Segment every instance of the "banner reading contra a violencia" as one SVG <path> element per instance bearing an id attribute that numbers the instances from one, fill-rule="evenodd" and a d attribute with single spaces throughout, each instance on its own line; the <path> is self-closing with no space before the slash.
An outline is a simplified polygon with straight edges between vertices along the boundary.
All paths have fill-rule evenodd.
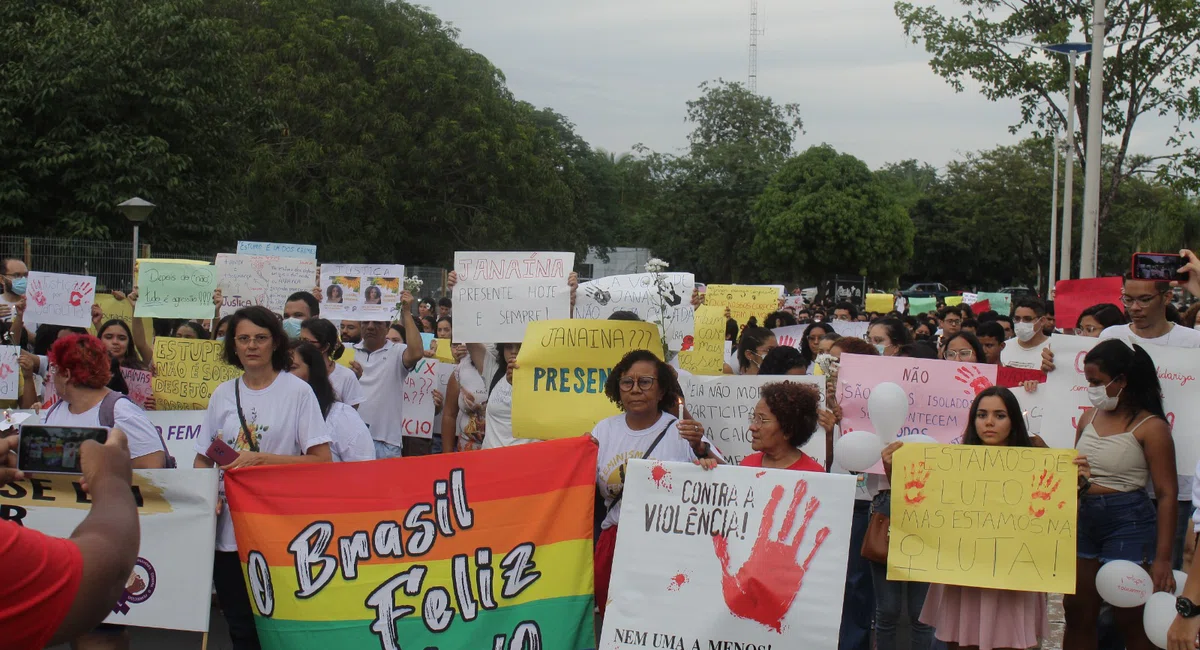
<path id="1" fill-rule="evenodd" d="M 548 647 L 579 650 L 594 647 L 593 616 L 592 517 L 596 447 L 584 438 L 495 450 L 358 463 L 283 466 L 240 470 L 226 474 L 227 495 L 262 646 L 267 649 L 310 650 L 333 648 L 427 649 Z"/>

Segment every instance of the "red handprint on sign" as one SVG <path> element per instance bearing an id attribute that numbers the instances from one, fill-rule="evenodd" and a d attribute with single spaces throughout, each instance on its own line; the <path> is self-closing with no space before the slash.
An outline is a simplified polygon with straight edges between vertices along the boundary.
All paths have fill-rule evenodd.
<path id="1" fill-rule="evenodd" d="M 730 574 L 728 544 L 726 538 L 720 534 L 713 535 L 714 548 L 723 571 L 722 582 L 723 593 L 728 609 L 737 617 L 758 622 L 781 634 L 783 620 L 790 609 L 801 587 L 805 575 L 815 555 L 830 533 L 829 527 L 821 528 L 816 534 L 812 548 L 802 564 L 797 563 L 797 553 L 820 503 L 816 497 L 811 497 L 805 507 L 804 517 L 791 543 L 786 541 L 795 523 L 797 511 L 807 491 L 807 481 L 799 480 L 795 487 L 792 501 L 776 540 L 769 539 L 776 512 L 784 494 L 784 487 L 776 486 L 766 507 L 756 540 L 748 558 L 735 575 Z"/>
<path id="2" fill-rule="evenodd" d="M 1047 505 L 1061 484 L 1061 479 L 1057 480 L 1055 476 L 1044 469 L 1040 476 L 1035 474 L 1032 478 L 1031 502 L 1028 510 L 1035 518 L 1040 518 L 1045 514 Z"/>
<path id="3" fill-rule="evenodd" d="M 961 366 L 956 373 L 956 380 L 961 383 L 968 386 L 970 389 L 964 389 L 964 393 L 968 395 L 977 395 L 993 385 L 991 381 L 981 373 L 978 368 L 971 366 Z"/>
<path id="4" fill-rule="evenodd" d="M 784 347 L 797 347 L 797 339 L 790 335 L 780 335 L 777 340 L 778 345 Z"/>
<path id="5" fill-rule="evenodd" d="M 39 279 L 29 280 L 28 295 L 38 307 L 43 307 L 48 303 L 42 287 L 42 281 Z"/>
<path id="6" fill-rule="evenodd" d="M 71 306 L 80 306 L 83 298 L 85 296 L 92 292 L 92 287 L 90 283 L 86 282 L 77 282 L 70 293 L 68 301 Z"/>

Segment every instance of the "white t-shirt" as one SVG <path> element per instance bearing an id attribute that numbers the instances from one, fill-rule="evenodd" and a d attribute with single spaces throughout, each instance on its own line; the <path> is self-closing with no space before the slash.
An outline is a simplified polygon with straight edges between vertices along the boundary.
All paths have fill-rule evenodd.
<path id="1" fill-rule="evenodd" d="M 1051 337 L 1047 337 L 1042 343 L 1032 348 L 1024 348 L 1016 339 L 1010 340 L 1001 352 L 1001 365 L 1013 368 L 1039 370 L 1042 365 L 1042 351 L 1050 345 Z"/>
<path id="2" fill-rule="evenodd" d="M 624 470 L 628 460 L 643 458 L 646 450 L 665 427 L 667 431 L 649 457 L 661 461 L 693 462 L 696 457 L 689 443 L 680 436 L 677 427 L 677 420 L 671 414 L 663 413 L 655 424 L 644 430 L 634 431 L 627 425 L 625 413 L 603 419 L 593 428 L 592 435 L 598 442 L 597 485 L 607 509 L 622 492 L 624 484 Z M 620 503 L 609 511 L 600 528 L 606 529 L 618 523 L 620 515 Z"/>
<path id="3" fill-rule="evenodd" d="M 114 428 L 120 429 L 127 436 L 130 453 L 130 458 L 134 459 L 157 452 L 165 452 L 165 447 L 154 426 L 141 408 L 128 399 L 120 399 L 114 406 Z M 102 402 L 82 413 L 74 414 L 70 412 L 68 404 L 64 402 L 51 409 L 44 412 L 42 416 L 42 423 L 50 426 L 100 427 L 100 410 Z"/>
<path id="4" fill-rule="evenodd" d="M 491 391 L 487 404 L 485 437 L 482 445 L 482 449 L 490 449 L 514 446 L 534 442 L 530 439 L 514 439 L 512 428 L 512 386 L 506 378 L 501 378 Z"/>
<path id="5" fill-rule="evenodd" d="M 339 401 L 333 404 L 325 420 L 329 427 L 333 439 L 331 447 L 334 462 L 348 462 L 376 460 L 375 448 L 369 430 L 359 414 L 352 406 Z"/>
<path id="6" fill-rule="evenodd" d="M 442 432 L 442 411 L 445 407 L 445 399 L 448 387 L 448 383 L 452 375 L 456 374 L 457 369 L 457 365 L 444 362 L 437 362 L 435 368 L 437 378 L 436 385 L 436 390 L 439 391 L 443 398 L 443 408 L 436 410 L 433 422 L 433 433 L 438 437 Z"/>
<path id="7" fill-rule="evenodd" d="M 369 353 L 361 343 L 353 345 L 356 351 L 355 360 L 363 367 L 363 374 L 360 381 L 365 397 L 359 404 L 359 413 L 369 428 L 373 439 L 398 447 L 403 447 L 403 433 L 402 418 L 404 381 L 409 371 L 404 364 L 403 357 L 407 346 L 387 341 L 381 349 Z"/>
<path id="8" fill-rule="evenodd" d="M 1100 339 L 1117 339 L 1140 345 L 1156 345 L 1169 347 L 1192 348 L 1200 348 L 1200 331 L 1194 329 L 1172 324 L 1171 328 L 1165 335 L 1154 338 L 1145 338 L 1133 333 L 1131 324 L 1127 324 L 1108 327 L 1100 333 Z M 1178 500 L 1187 502 L 1194 489 L 1193 477 L 1180 474 L 1177 477 L 1179 489 Z M 1149 488 L 1153 497 L 1153 488 L 1152 483 Z M 1180 435 L 1181 431 L 1174 434 Z"/>
<path id="9" fill-rule="evenodd" d="M 335 362 L 333 371 L 329 374 L 329 379 L 334 389 L 335 395 L 339 402 L 343 402 L 353 407 L 362 403 L 364 396 L 364 391 L 354 371 Z"/>
<path id="10" fill-rule="evenodd" d="M 194 447 L 196 454 L 204 456 L 217 434 L 236 451 L 250 450 L 249 440 L 243 435 L 236 403 L 235 383 L 240 383 L 242 412 L 251 431 L 244 433 L 256 436 L 260 453 L 301 456 L 312 448 L 332 441 L 329 428 L 321 414 L 315 394 L 306 382 L 288 373 L 280 373 L 270 386 L 257 390 L 249 389 L 240 378 L 221 383 L 213 392 Z M 216 550 L 230 552 L 238 550 L 228 506 L 223 507 L 217 523 Z M 224 486 L 222 473 L 220 498 L 224 499 Z"/>
<path id="11" fill-rule="evenodd" d="M 1174 325 L 1165 335 L 1155 338 L 1144 338 L 1133 333 L 1130 324 L 1110 326 L 1100 333 L 1100 339 L 1120 339 L 1140 345 L 1147 344 L 1171 347 L 1190 348 L 1200 348 L 1200 330 Z"/>

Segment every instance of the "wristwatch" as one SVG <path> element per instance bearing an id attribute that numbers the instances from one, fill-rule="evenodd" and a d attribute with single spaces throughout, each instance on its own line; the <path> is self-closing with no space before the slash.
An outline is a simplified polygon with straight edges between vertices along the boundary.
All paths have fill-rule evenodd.
<path id="1" fill-rule="evenodd" d="M 1189 599 L 1184 597 L 1179 597 L 1176 602 L 1176 609 L 1180 617 L 1187 619 L 1193 618 L 1200 615 L 1200 606 L 1198 606 Z"/>

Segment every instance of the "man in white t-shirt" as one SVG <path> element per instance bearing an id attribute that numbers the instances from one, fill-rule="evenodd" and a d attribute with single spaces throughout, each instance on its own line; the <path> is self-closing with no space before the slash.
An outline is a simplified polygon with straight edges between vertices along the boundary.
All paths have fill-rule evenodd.
<path id="1" fill-rule="evenodd" d="M 1050 337 L 1043 331 L 1046 320 L 1046 307 L 1041 301 L 1034 298 L 1022 298 L 1016 302 L 1012 315 L 1014 323 L 1015 342 L 1007 345 L 1001 351 L 1001 364 L 1008 367 L 1027 369 L 1038 369 L 1042 363 L 1042 351 L 1049 345 Z"/>
<path id="2" fill-rule="evenodd" d="M 411 312 L 413 297 L 409 291 L 401 293 L 401 315 L 405 330 L 405 344 L 393 344 L 385 338 L 390 325 L 389 321 L 365 321 L 361 323 L 362 341 L 354 345 L 356 362 L 364 369 L 360 382 L 365 395 L 358 408 L 359 414 L 369 427 L 376 450 L 376 457 L 380 459 L 402 456 L 403 434 L 402 414 L 404 381 L 407 375 L 423 357 L 423 345 L 420 331 Z"/>

